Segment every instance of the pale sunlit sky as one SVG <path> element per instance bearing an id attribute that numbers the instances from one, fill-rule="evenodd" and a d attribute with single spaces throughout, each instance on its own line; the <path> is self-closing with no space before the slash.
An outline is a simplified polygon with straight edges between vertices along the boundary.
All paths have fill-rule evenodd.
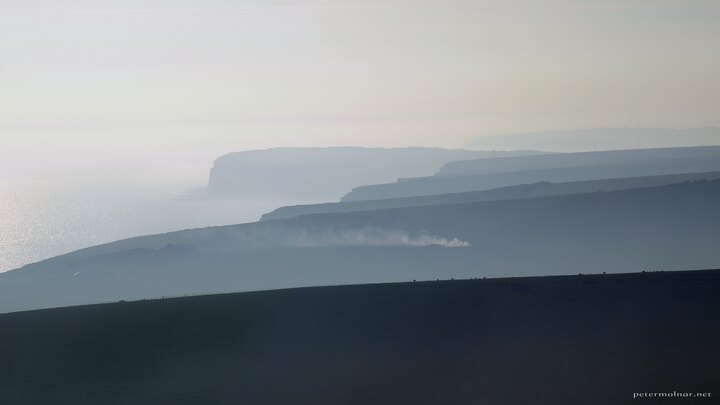
<path id="1" fill-rule="evenodd" d="M 230 151 L 279 146 L 322 146 L 329 145 L 458 147 L 477 136 L 508 132 L 595 127 L 692 127 L 720 125 L 720 2 L 711 0 L 507 0 L 438 0 L 232 1 L 104 0 L 0 0 L 0 169 L 5 177 L 26 176 L 63 169 L 106 168 L 163 164 L 208 166 L 213 158 Z"/>

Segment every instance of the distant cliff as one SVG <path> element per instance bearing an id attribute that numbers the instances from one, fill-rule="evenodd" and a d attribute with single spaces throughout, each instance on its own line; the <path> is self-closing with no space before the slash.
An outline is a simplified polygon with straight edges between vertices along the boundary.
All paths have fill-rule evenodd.
<path id="1" fill-rule="evenodd" d="M 543 150 L 557 152 L 573 152 L 641 148 L 684 147 L 710 145 L 720 145 L 720 128 L 714 127 L 678 129 L 628 128 L 603 128 L 536 132 L 504 134 L 480 137 L 466 145 L 466 149 L 491 150 L 495 149 L 504 150 L 541 148 Z"/>
<path id="2" fill-rule="evenodd" d="M 431 175 L 449 161 L 538 154 L 531 151 L 519 151 L 509 152 L 453 150 L 434 148 L 400 148 L 394 149 L 374 148 L 335 147 L 331 148 L 279 148 L 233 153 L 223 156 L 216 160 L 210 174 L 208 190 L 213 196 L 234 197 L 252 200 L 283 200 L 314 201 L 337 200 L 354 187 L 394 181 L 398 178 Z"/>
<path id="3" fill-rule="evenodd" d="M 633 188 L 650 187 L 691 181 L 720 179 L 720 171 L 710 172 L 638 177 L 630 177 L 596 180 L 554 183 L 544 181 L 540 182 L 503 187 L 486 190 L 457 193 L 450 193 L 413 197 L 355 201 L 301 205 L 280 207 L 262 216 L 261 221 L 284 219 L 313 214 L 343 213 L 398 208 L 450 204 L 458 204 L 500 200 L 522 199 L 628 189 Z"/>
<path id="4" fill-rule="evenodd" d="M 720 146 L 647 149 L 559 154 L 545 154 L 541 156 L 509 157 L 481 160 L 477 159 L 449 162 L 434 176 L 421 177 L 402 179 L 397 182 L 356 187 L 341 200 L 353 201 L 397 198 L 484 190 L 515 185 L 546 181 L 553 182 L 563 182 L 690 173 L 720 171 Z"/>
<path id="5" fill-rule="evenodd" d="M 720 161 L 720 146 L 704 146 L 699 147 L 665 148 L 618 150 L 591 152 L 552 154 L 547 154 L 540 156 L 527 156 L 509 157 L 501 159 L 477 159 L 449 162 L 438 171 L 437 176 L 454 176 L 477 175 L 525 171 L 537 171 L 551 169 L 630 166 L 647 168 L 647 170 L 666 171 L 678 167 L 677 172 L 686 172 L 686 166 L 704 170 L 709 167 L 713 170 Z"/>

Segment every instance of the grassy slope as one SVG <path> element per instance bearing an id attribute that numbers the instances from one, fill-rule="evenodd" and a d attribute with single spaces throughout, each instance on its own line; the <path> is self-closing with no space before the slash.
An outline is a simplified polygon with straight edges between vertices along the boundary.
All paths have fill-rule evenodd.
<path id="1" fill-rule="evenodd" d="M 633 403 L 633 391 L 710 391 L 720 396 L 720 295 L 720 271 L 475 280 L 311 288 L 75 307 L 0 315 L 0 403 L 137 404 L 227 403 L 250 404 L 399 404 L 449 403 L 484 404 L 592 404 Z"/>

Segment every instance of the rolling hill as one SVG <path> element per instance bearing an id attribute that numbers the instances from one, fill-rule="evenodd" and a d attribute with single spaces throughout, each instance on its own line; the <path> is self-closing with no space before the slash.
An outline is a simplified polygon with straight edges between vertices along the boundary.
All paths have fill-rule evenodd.
<path id="1" fill-rule="evenodd" d="M 485 190 L 502 187 L 546 181 L 553 182 L 564 182 L 629 177 L 635 177 L 716 171 L 720 170 L 720 147 L 699 147 L 695 148 L 675 148 L 564 154 L 554 154 L 538 156 L 498 158 L 483 160 L 467 160 L 448 163 L 435 176 L 399 179 L 396 183 L 381 184 L 357 187 L 343 197 L 341 201 L 353 201 L 396 198 Z"/>
<path id="2" fill-rule="evenodd" d="M 194 293 L 320 285 L 456 278 L 563 274 L 575 274 L 580 267 L 586 272 L 618 272 L 688 268 L 712 268 L 720 265 L 720 252 L 715 241 L 720 240 L 720 180 L 690 182 L 664 186 L 537 198 L 414 207 L 337 214 L 311 215 L 283 220 L 183 231 L 142 237 L 90 248 L 0 274 L 0 312 Z"/>
<path id="3" fill-rule="evenodd" d="M 712 180 L 720 178 L 720 172 L 707 172 L 705 173 L 695 173 L 609 179 L 559 183 L 543 182 L 504 187 L 489 190 L 391 199 L 353 201 L 346 202 L 313 204 L 281 207 L 263 215 L 261 221 L 292 218 L 303 215 L 352 212 L 419 206 L 439 205 L 501 200 L 530 198 L 604 191 L 609 191 L 633 188 L 657 186 L 696 180 Z"/>

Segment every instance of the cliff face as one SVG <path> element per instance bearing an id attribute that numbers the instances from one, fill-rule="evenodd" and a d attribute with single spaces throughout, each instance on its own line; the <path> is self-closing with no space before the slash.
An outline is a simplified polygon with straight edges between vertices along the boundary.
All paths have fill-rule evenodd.
<path id="1" fill-rule="evenodd" d="M 434 173 L 449 161 L 525 155 L 538 153 L 527 151 L 505 152 L 490 152 L 440 149 L 436 148 L 400 148 L 396 149 L 339 147 L 335 148 L 281 148 L 233 153 L 216 160 L 210 174 L 208 190 L 212 195 L 242 198 L 248 200 L 283 200 L 316 201 L 336 200 L 356 186 L 394 181 L 401 177 L 427 176 Z"/>
<path id="2" fill-rule="evenodd" d="M 603 128 L 536 132 L 493 135 L 479 138 L 465 145 L 466 149 L 491 150 L 497 149 L 503 150 L 540 148 L 547 151 L 562 152 L 573 152 L 645 148 L 686 147 L 708 145 L 720 145 L 720 127 L 707 127 L 705 128 L 683 129 L 625 128 Z"/>

